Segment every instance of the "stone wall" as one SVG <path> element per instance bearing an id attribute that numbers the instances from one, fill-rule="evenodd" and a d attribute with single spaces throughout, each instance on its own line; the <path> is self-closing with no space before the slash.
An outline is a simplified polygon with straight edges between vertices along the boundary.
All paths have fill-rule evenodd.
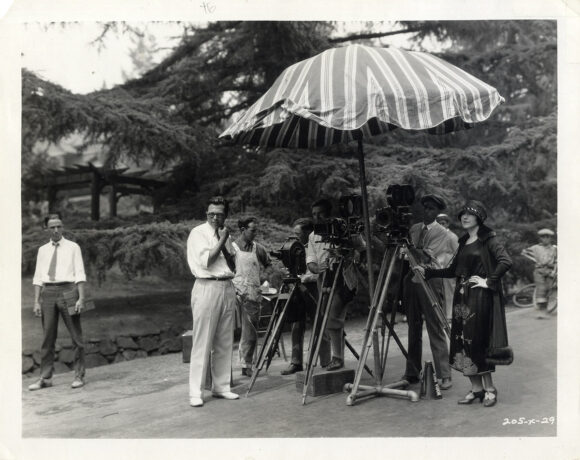
<path id="1" fill-rule="evenodd" d="M 152 356 L 174 353 L 182 351 L 182 343 L 181 336 L 186 329 L 173 325 L 162 328 L 152 327 L 148 330 L 144 330 L 115 337 L 97 338 L 85 338 L 85 359 L 87 368 Z M 58 342 L 55 347 L 55 362 L 54 367 L 55 373 L 63 373 L 72 370 L 74 355 L 71 342 Z M 28 350 L 24 349 L 22 355 L 22 374 L 26 376 L 39 375 L 40 357 L 40 350 Z"/>

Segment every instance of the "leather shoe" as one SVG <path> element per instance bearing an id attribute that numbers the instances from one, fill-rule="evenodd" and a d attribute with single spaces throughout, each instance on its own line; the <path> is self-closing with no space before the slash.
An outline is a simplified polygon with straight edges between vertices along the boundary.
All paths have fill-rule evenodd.
<path id="1" fill-rule="evenodd" d="M 458 404 L 463 405 L 472 404 L 477 398 L 481 403 L 484 398 L 485 393 L 484 389 L 480 391 L 470 391 L 463 399 L 458 401 Z"/>
<path id="2" fill-rule="evenodd" d="M 483 401 L 483 406 L 486 407 L 490 407 L 494 406 L 497 402 L 497 389 L 493 388 L 495 389 L 487 390 L 485 392 L 485 397 Z"/>
<path id="3" fill-rule="evenodd" d="M 227 392 L 216 393 L 212 393 L 212 396 L 216 398 L 220 398 L 230 400 L 235 400 L 239 399 L 239 395 L 230 391 L 225 391 Z"/>
<path id="4" fill-rule="evenodd" d="M 401 380 L 405 380 L 410 384 L 415 384 L 420 382 L 420 379 L 416 376 L 403 375 L 401 378 Z"/>
<path id="5" fill-rule="evenodd" d="M 71 385 L 71 388 L 75 389 L 83 387 L 85 383 L 84 383 L 83 379 L 79 378 L 75 378 Z"/>
<path id="6" fill-rule="evenodd" d="M 340 369 L 344 367 L 344 363 L 342 359 L 338 358 L 332 358 L 331 362 L 326 366 L 326 371 L 332 371 Z"/>
<path id="7" fill-rule="evenodd" d="M 290 375 L 300 371 L 303 371 L 303 365 L 301 364 L 295 364 L 291 363 L 287 368 L 281 371 L 281 375 Z"/>
<path id="8" fill-rule="evenodd" d="M 451 378 L 443 378 L 440 384 L 441 391 L 442 390 L 446 390 L 451 388 L 453 384 Z"/>
<path id="9" fill-rule="evenodd" d="M 34 391 L 39 390 L 43 388 L 51 387 L 52 385 L 52 380 L 50 379 L 44 379 L 40 378 L 38 381 L 28 386 L 28 390 L 30 391 Z"/>
<path id="10" fill-rule="evenodd" d="M 248 368 L 242 368 L 242 375 L 249 377 L 253 376 L 252 375 L 252 369 Z"/>
<path id="11" fill-rule="evenodd" d="M 193 398 L 190 398 L 190 406 L 195 407 L 199 407 L 203 406 L 204 402 L 202 398 L 195 397 L 191 397 Z"/>

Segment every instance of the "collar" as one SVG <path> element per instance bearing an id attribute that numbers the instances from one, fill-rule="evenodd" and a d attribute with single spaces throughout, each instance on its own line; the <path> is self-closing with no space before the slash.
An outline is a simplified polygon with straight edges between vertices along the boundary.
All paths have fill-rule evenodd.
<path id="1" fill-rule="evenodd" d="M 429 224 L 425 224 L 423 221 L 422 224 L 421 228 L 426 227 L 428 231 L 429 230 L 430 230 L 438 224 L 436 221 L 435 219 L 434 221 Z"/>
<path id="2" fill-rule="evenodd" d="M 496 236 L 496 232 L 494 231 L 490 228 L 485 225 L 481 225 L 478 230 L 477 235 L 478 239 L 482 242 L 486 241 L 488 239 Z M 469 237 L 469 236 L 468 232 L 459 238 L 458 242 L 461 244 L 466 242 Z"/>

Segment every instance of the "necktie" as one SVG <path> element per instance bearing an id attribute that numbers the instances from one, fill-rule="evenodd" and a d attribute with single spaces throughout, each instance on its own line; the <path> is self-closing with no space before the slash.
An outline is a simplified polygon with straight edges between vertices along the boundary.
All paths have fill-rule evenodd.
<path id="1" fill-rule="evenodd" d="M 417 243 L 417 247 L 418 249 L 422 249 L 424 245 L 424 241 L 427 231 L 428 230 L 426 225 L 423 225 L 420 232 Z"/>
<path id="2" fill-rule="evenodd" d="M 57 251 L 59 243 L 54 243 L 53 242 L 54 250 L 50 263 L 49 267 L 48 272 L 49 281 L 54 281 L 55 279 L 56 270 L 57 256 Z"/>

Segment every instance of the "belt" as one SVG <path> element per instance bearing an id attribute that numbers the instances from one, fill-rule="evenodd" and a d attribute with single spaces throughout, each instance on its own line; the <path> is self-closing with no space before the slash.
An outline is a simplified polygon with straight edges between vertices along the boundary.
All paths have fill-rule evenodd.
<path id="1" fill-rule="evenodd" d="M 44 283 L 44 286 L 62 286 L 66 285 L 73 284 L 73 282 L 58 282 L 52 283 L 48 282 L 50 283 Z"/>
<path id="2" fill-rule="evenodd" d="M 202 278 L 198 278 L 204 280 L 222 281 L 232 280 L 234 278 L 230 277 L 206 277 Z"/>

